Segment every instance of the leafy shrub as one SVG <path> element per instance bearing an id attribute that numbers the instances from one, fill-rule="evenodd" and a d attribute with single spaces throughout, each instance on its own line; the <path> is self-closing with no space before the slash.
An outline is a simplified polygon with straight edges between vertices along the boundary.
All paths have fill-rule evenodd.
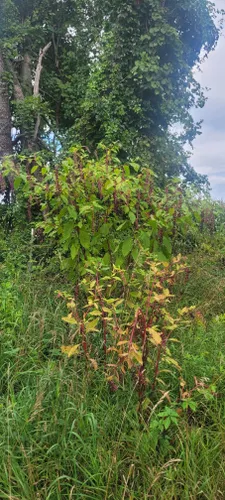
<path id="1" fill-rule="evenodd" d="M 123 165 L 117 158 L 117 148 L 107 150 L 101 145 L 98 156 L 94 160 L 86 150 L 76 147 L 71 150 L 70 155 L 58 166 L 44 165 L 40 158 L 36 157 L 22 162 L 22 172 L 14 168 L 14 184 L 18 192 L 18 200 L 27 201 L 28 218 L 36 223 L 36 227 L 52 245 L 61 262 L 62 269 L 67 271 L 75 286 L 75 295 L 67 296 L 69 315 L 63 319 L 71 326 L 71 345 L 62 347 L 63 352 L 69 356 L 82 353 L 96 370 L 99 365 L 103 366 L 108 380 L 114 390 L 123 380 L 127 370 L 132 371 L 142 401 L 147 386 L 154 392 L 168 384 L 168 370 L 179 375 L 181 369 L 171 353 L 172 332 L 185 321 L 183 317 L 188 308 L 172 316 L 169 310 L 173 286 L 178 275 L 185 269 L 180 257 L 172 258 L 176 238 L 184 236 L 193 218 L 185 203 L 181 188 L 177 182 L 168 184 L 164 192 L 154 186 L 154 175 L 149 168 L 142 168 L 135 162 Z"/>
<path id="2" fill-rule="evenodd" d="M 98 263 L 102 262 L 111 269 L 114 264 L 118 267 L 129 266 L 135 261 L 141 249 L 148 250 L 149 253 L 160 261 L 168 261 L 172 254 L 173 245 L 177 235 L 185 234 L 192 222 L 192 218 L 184 199 L 181 189 L 177 183 L 170 183 L 164 192 L 154 186 L 154 175 L 149 168 L 140 168 L 139 164 L 133 162 L 123 165 L 118 159 L 116 146 L 109 151 L 100 145 L 99 158 L 93 159 L 86 150 L 76 147 L 72 148 L 69 156 L 54 168 L 49 164 L 45 165 L 38 156 L 28 159 L 22 158 L 19 165 L 7 167 L 6 174 L 11 170 L 15 178 L 14 185 L 17 191 L 17 199 L 22 205 L 27 204 L 28 219 L 34 220 L 39 213 L 39 227 L 56 247 L 63 268 L 78 273 L 85 274 L 85 267 L 92 258 Z"/>

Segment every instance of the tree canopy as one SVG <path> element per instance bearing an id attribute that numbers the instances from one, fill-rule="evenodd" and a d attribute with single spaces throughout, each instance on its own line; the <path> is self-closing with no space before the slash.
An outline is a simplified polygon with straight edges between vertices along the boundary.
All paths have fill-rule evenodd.
<path id="1" fill-rule="evenodd" d="M 137 157 L 157 171 L 161 183 L 166 177 L 182 174 L 190 180 L 196 176 L 188 165 L 183 144 L 194 139 L 201 126 L 194 123 L 191 113 L 193 107 L 203 106 L 205 101 L 204 94 L 193 73 L 193 67 L 216 46 L 220 34 L 215 22 L 217 13 L 214 4 L 207 0 L 113 0 L 69 0 L 65 2 L 52 0 L 2 0 L 0 8 L 0 157 L 12 153 L 12 147 L 18 151 L 48 148 L 46 137 L 52 131 L 52 137 L 59 139 L 60 143 L 80 143 L 94 151 L 100 141 L 110 145 L 116 142 L 120 143 L 122 157 L 129 159 Z M 9 137 L 12 126 L 18 131 L 11 146 Z M 182 131 L 178 137 L 173 129 L 177 123 Z M 51 147 L 53 153 L 56 147 L 53 143 Z"/>

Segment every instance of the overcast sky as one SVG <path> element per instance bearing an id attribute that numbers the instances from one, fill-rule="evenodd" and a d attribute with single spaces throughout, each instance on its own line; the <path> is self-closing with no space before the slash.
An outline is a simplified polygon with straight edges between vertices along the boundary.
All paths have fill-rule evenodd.
<path id="1" fill-rule="evenodd" d="M 215 50 L 203 64 L 201 69 L 201 73 L 198 73 L 198 79 L 204 87 L 210 87 L 210 91 L 207 94 L 208 100 L 204 108 L 195 112 L 195 118 L 204 120 L 202 128 L 202 135 L 197 138 L 194 143 L 194 149 L 191 161 L 192 166 L 199 172 L 208 175 L 212 189 L 212 197 L 225 200 L 225 29 L 224 34 L 221 38 Z M 225 0 L 214 0 L 218 8 L 225 8 Z"/>

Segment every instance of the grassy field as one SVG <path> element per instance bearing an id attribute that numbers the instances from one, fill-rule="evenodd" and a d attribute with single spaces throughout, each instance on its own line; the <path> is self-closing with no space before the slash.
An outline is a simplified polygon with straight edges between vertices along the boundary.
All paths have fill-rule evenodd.
<path id="1" fill-rule="evenodd" d="M 2 264 L 0 300 L 0 389 L 0 498 L 13 500 L 102 499 L 122 500 L 157 499 L 200 499 L 217 500 L 225 498 L 225 322 L 222 315 L 204 323 L 194 322 L 190 328 L 179 332 L 179 341 L 174 348 L 188 386 L 194 387 L 194 376 L 200 385 L 193 394 L 194 404 L 193 409 L 172 409 L 164 396 L 153 404 L 144 419 L 137 410 L 138 402 L 134 384 L 129 383 L 112 392 L 100 371 L 87 370 L 84 360 L 77 358 L 66 359 L 61 353 L 60 346 L 68 342 L 72 333 L 61 319 L 66 308 L 56 297 L 55 290 L 64 286 L 57 278 L 53 280 L 43 273 L 35 272 L 31 275 L 25 270 L 16 271 L 15 261 L 10 270 Z M 192 290 L 201 285 L 191 281 L 181 301 L 193 297 Z M 162 425 L 169 410 L 177 413 L 167 429 Z M 211 383 L 211 393 L 207 388 Z"/>

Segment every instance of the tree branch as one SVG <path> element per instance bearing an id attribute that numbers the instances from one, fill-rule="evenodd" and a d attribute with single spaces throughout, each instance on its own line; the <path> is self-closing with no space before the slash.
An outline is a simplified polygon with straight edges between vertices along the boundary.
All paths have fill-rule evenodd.
<path id="1" fill-rule="evenodd" d="M 42 68 L 42 62 L 43 58 L 51 46 L 53 42 L 49 42 L 43 49 L 40 49 L 38 63 L 36 68 L 34 85 L 33 94 L 34 96 L 38 96 L 39 95 L 39 91 L 40 79 Z"/>
<path id="2" fill-rule="evenodd" d="M 38 63 L 36 68 L 34 86 L 33 95 L 38 98 L 39 92 L 40 80 L 42 69 L 42 62 L 43 58 L 51 46 L 53 42 L 49 42 L 44 48 L 40 50 Z M 36 122 L 35 127 L 33 138 L 34 143 L 37 139 L 39 129 L 41 120 L 40 114 L 38 114 Z"/>

